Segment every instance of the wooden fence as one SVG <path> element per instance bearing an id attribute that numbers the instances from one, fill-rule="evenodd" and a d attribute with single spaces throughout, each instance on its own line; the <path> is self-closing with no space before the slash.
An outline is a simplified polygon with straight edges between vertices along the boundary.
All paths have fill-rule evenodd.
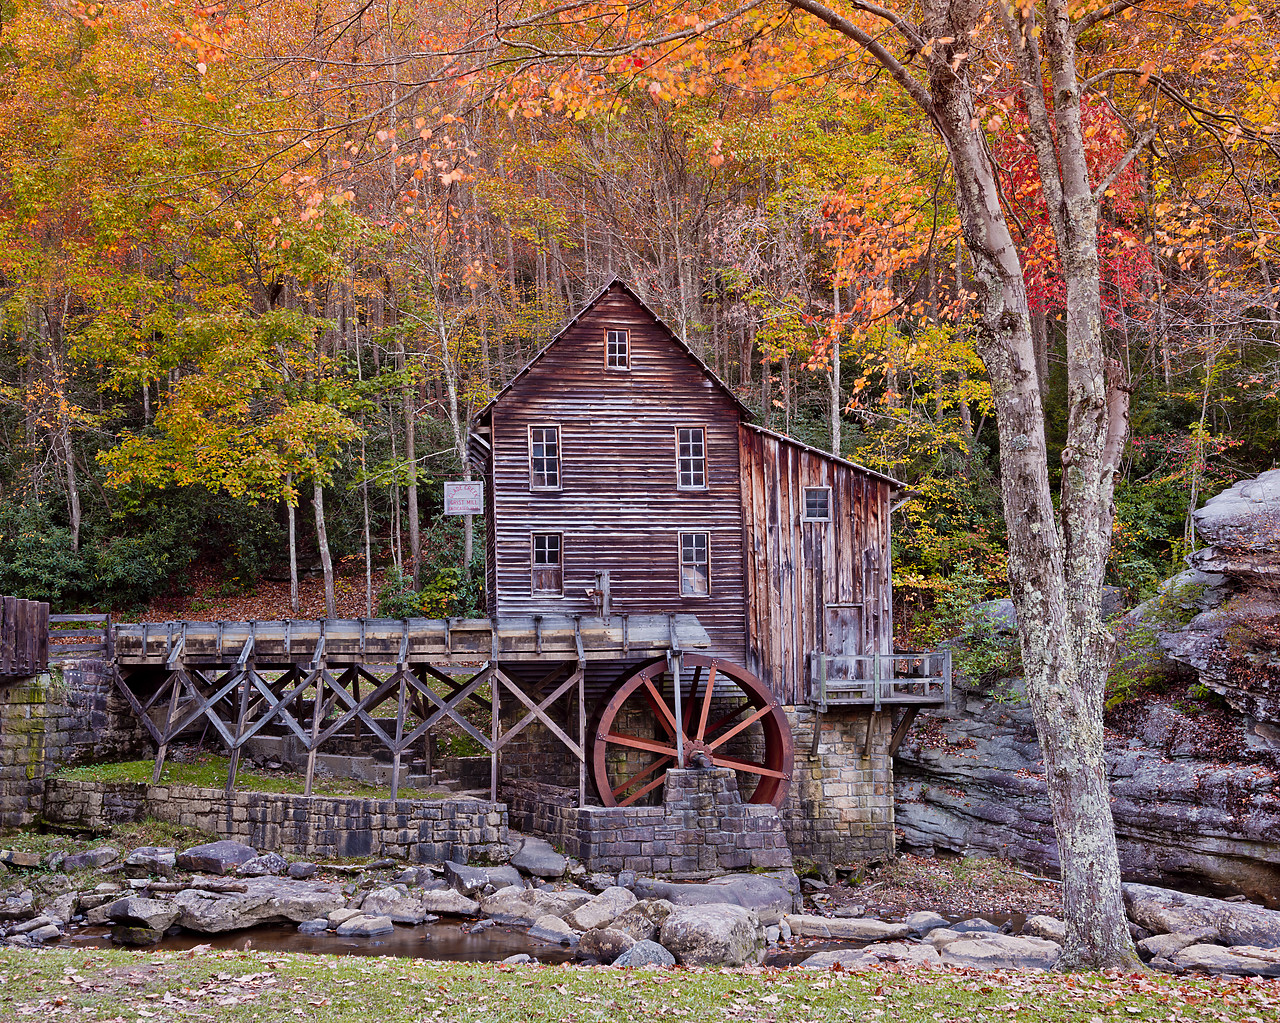
<path id="1" fill-rule="evenodd" d="M 113 637 L 111 617 L 107 614 L 55 614 L 48 617 L 50 654 L 53 662 L 60 662 L 95 657 L 110 660 L 113 654 Z"/>
<path id="2" fill-rule="evenodd" d="M 10 678 L 35 676 L 47 668 L 49 639 L 49 605 L 43 602 L 27 600 L 5 595 L 0 600 L 0 677 Z"/>

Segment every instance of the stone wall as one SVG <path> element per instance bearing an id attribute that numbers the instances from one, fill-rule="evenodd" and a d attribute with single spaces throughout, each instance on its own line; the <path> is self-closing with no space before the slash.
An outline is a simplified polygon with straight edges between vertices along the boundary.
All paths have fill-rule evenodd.
<path id="1" fill-rule="evenodd" d="M 868 708 L 832 708 L 820 717 L 819 748 L 813 753 L 814 712 L 808 707 L 788 709 L 795 747 L 793 781 L 782 811 L 790 846 L 796 855 L 826 866 L 892 859 L 895 850 L 894 823 L 893 767 L 888 748 L 893 726 L 889 711 L 874 713 Z M 870 720 L 870 743 L 866 743 Z M 864 743 L 869 754 L 863 757 Z"/>
<path id="2" fill-rule="evenodd" d="M 707 876 L 735 869 L 770 869 L 791 866 L 792 859 L 780 813 L 772 806 L 741 803 L 734 773 L 726 769 L 667 771 L 663 805 L 650 807 L 578 807 L 576 790 L 547 785 L 524 785 L 508 794 L 512 824 L 517 829 L 543 835 L 592 870 L 634 870 L 639 873 L 689 877 Z"/>
<path id="3" fill-rule="evenodd" d="M 149 817 L 243 842 L 261 851 L 274 850 L 318 858 L 386 856 L 421 862 L 455 861 L 477 863 L 504 862 L 508 857 L 506 811 L 504 804 L 473 800 L 390 800 L 235 791 L 229 799 L 221 789 L 135 783 L 102 783 L 51 778 L 45 783 L 45 820 L 104 832 L 114 824 Z"/>
<path id="4" fill-rule="evenodd" d="M 108 759 L 121 759 L 151 749 L 146 733 L 115 686 L 110 663 L 90 658 L 53 669 L 37 677 L 0 684 L 0 827 L 18 827 L 30 824 L 41 812 L 45 777 L 59 766 Z"/>

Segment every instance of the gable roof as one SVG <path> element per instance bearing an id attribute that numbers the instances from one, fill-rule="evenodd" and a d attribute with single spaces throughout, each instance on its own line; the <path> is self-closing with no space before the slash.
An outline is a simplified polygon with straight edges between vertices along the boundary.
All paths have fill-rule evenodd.
<path id="1" fill-rule="evenodd" d="M 576 315 L 571 318 L 532 359 L 521 368 L 512 378 L 476 415 L 476 421 L 484 420 L 492 410 L 531 370 L 569 330 L 594 309 L 612 289 L 617 288 L 629 296 L 668 336 L 671 341 L 698 366 L 702 372 L 737 408 L 744 420 L 749 421 L 755 418 L 754 414 L 717 375 L 686 343 L 628 284 L 618 277 L 614 277 L 595 294 Z"/>
<path id="2" fill-rule="evenodd" d="M 812 455 L 854 470 L 887 483 L 896 490 L 906 489 L 906 484 L 892 477 L 832 453 L 805 443 L 789 435 L 752 423 L 744 423 L 744 427 L 759 434 L 800 449 Z"/>

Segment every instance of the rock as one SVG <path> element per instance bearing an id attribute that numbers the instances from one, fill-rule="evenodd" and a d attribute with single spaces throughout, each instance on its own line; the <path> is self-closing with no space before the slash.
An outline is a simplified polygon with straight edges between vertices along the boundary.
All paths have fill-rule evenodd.
<path id="1" fill-rule="evenodd" d="M 304 861 L 290 863 L 287 870 L 287 876 L 292 879 L 303 880 L 311 878 L 317 871 L 317 866 L 315 863 Z"/>
<path id="2" fill-rule="evenodd" d="M 84 870 L 95 870 L 114 862 L 120 855 L 119 850 L 111 846 L 101 846 L 64 857 L 60 865 L 61 870 L 68 873 Z"/>
<path id="3" fill-rule="evenodd" d="M 770 925 L 765 927 L 765 933 L 766 941 L 769 946 L 773 946 L 778 944 L 780 940 L 781 934 L 780 928 L 776 925 Z"/>
<path id="4" fill-rule="evenodd" d="M 178 868 L 189 871 L 220 875 L 227 874 L 234 868 L 256 857 L 258 853 L 254 849 L 241 843 L 229 840 L 221 840 L 192 847 L 176 855 L 176 864 Z"/>
<path id="5" fill-rule="evenodd" d="M 428 914 L 424 908 L 419 894 L 411 895 L 400 889 L 393 887 L 386 887 L 369 892 L 361 906 L 361 911 L 364 915 L 375 916 L 387 916 L 395 923 L 414 925 L 423 923 Z"/>
<path id="6" fill-rule="evenodd" d="M 304 921 L 298 925 L 298 931 L 303 934 L 312 935 L 323 933 L 328 931 L 330 927 L 328 919 L 323 917 L 319 917 L 311 920 Z"/>
<path id="7" fill-rule="evenodd" d="M 882 963 L 905 963 L 919 965 L 939 965 L 942 959 L 936 949 L 928 945 L 905 943 L 887 943 L 868 946 L 859 950 L 838 950 L 816 953 L 810 956 L 799 965 L 803 968 L 818 968 L 829 969 L 837 965 L 845 969 L 864 968 Z"/>
<path id="8" fill-rule="evenodd" d="M 1255 478 L 1239 481 L 1211 499 L 1202 507 L 1192 513 L 1197 534 L 1210 545 L 1237 552 L 1256 552 L 1272 555 L 1277 554 L 1276 525 L 1280 518 L 1280 468 L 1263 472 Z"/>
<path id="9" fill-rule="evenodd" d="M 15 893 L 6 893 L 3 903 L 0 903 L 0 920 L 22 920 L 29 919 L 36 915 L 34 896 L 30 890 L 22 890 Z"/>
<path id="10" fill-rule="evenodd" d="M 345 921 L 337 927 L 336 934 L 341 937 L 369 937 L 387 933 L 394 931 L 394 924 L 389 916 L 373 916 L 360 914 Z"/>
<path id="11" fill-rule="evenodd" d="M 1061 953 L 1061 945 L 1038 938 L 1018 937 L 996 933 L 972 933 L 961 936 L 960 940 L 949 942 L 942 950 L 942 961 L 954 965 L 973 967 L 985 970 L 1002 969 L 1052 969 Z"/>
<path id="12" fill-rule="evenodd" d="M 620 915 L 635 906 L 638 900 L 632 891 L 615 886 L 604 891 L 566 916 L 564 921 L 572 928 L 579 931 L 585 931 L 609 925 Z"/>
<path id="13" fill-rule="evenodd" d="M 499 889 L 510 886 L 525 887 L 524 881 L 518 870 L 508 865 L 492 867 L 478 867 L 452 862 L 444 862 L 445 881 L 457 892 L 469 896 L 483 891 L 490 886 Z"/>
<path id="14" fill-rule="evenodd" d="M 1137 948 L 1140 955 L 1144 960 L 1162 959 L 1172 961 L 1175 955 L 1183 949 L 1200 942 L 1202 938 L 1192 934 L 1182 933 L 1154 935 L 1137 942 Z"/>
<path id="15" fill-rule="evenodd" d="M 62 931 L 55 925 L 50 923 L 27 933 L 26 938 L 33 943 L 44 943 L 60 939 L 62 935 Z"/>
<path id="16" fill-rule="evenodd" d="M 602 963 L 611 964 L 620 956 L 636 944 L 636 940 L 626 933 L 609 928 L 599 928 L 582 933 L 579 939 L 578 950 L 580 955 L 594 958 Z"/>
<path id="17" fill-rule="evenodd" d="M 1209 944 L 1195 944 L 1178 951 L 1172 958 L 1173 964 L 1181 969 L 1216 974 L 1273 977 L 1280 977 L 1280 949 L 1251 946 L 1235 946 L 1226 948 Z"/>
<path id="18" fill-rule="evenodd" d="M 129 874 L 154 875 L 166 877 L 172 876 L 176 867 L 176 850 L 171 847 L 155 847 L 148 846 L 137 848 L 128 853 L 123 864 L 130 869 Z"/>
<path id="19" fill-rule="evenodd" d="M 67 892 L 54 899 L 45 907 L 44 912 L 53 922 L 62 925 L 67 924 L 78 911 L 80 903 L 80 895 L 76 892 Z"/>
<path id="20" fill-rule="evenodd" d="M 388 857 L 382 857 L 371 860 L 365 865 L 364 869 L 369 871 L 388 869 L 397 866 L 397 861 Z"/>
<path id="21" fill-rule="evenodd" d="M 117 923 L 132 927 L 149 928 L 163 932 L 177 920 L 180 913 L 173 903 L 156 899 L 133 897 L 127 897 L 112 903 L 105 908 L 107 918 Z"/>
<path id="22" fill-rule="evenodd" d="M 558 878 L 563 876 L 567 867 L 567 860 L 546 841 L 535 837 L 526 837 L 517 852 L 510 857 L 510 865 L 536 877 L 551 878 Z"/>
<path id="23" fill-rule="evenodd" d="M 720 877 L 701 884 L 681 884 L 650 878 L 639 878 L 630 886 L 639 899 L 665 899 L 676 905 L 730 904 L 753 910 L 764 924 L 777 924 L 785 914 L 792 913 L 801 907 L 799 885 L 796 875 L 791 870 L 767 874 L 733 874 Z"/>
<path id="24" fill-rule="evenodd" d="M 236 868 L 236 873 L 243 877 L 255 877 L 271 875 L 288 875 L 290 866 L 289 861 L 279 853 L 269 852 L 245 861 Z"/>
<path id="25" fill-rule="evenodd" d="M 671 952 L 679 963 L 686 966 L 709 965 L 742 966 L 763 963 L 766 948 L 763 926 L 755 912 L 735 905 L 713 905 L 676 906 L 661 926 L 659 943 Z"/>
<path id="26" fill-rule="evenodd" d="M 347 920 L 360 915 L 360 910 L 344 906 L 329 913 L 326 918 L 330 926 L 334 928 Z"/>
<path id="27" fill-rule="evenodd" d="M 938 928 L 947 928 L 949 924 L 946 918 L 935 912 L 919 911 L 908 915 L 903 922 L 908 926 L 910 935 L 922 936 Z"/>
<path id="28" fill-rule="evenodd" d="M 1066 927 L 1064 922 L 1055 918 L 1045 915 L 1035 915 L 1026 920 L 1021 930 L 1022 935 L 1041 938 L 1064 946 L 1066 939 Z"/>
<path id="29" fill-rule="evenodd" d="M 616 918 L 609 926 L 628 934 L 638 941 L 650 940 L 655 937 L 666 918 L 675 907 L 666 899 L 648 899 L 640 901 Z"/>
<path id="30" fill-rule="evenodd" d="M 601 892 L 608 888 L 616 886 L 617 882 L 615 875 L 611 875 L 603 872 L 595 872 L 589 874 L 582 882 L 584 888 L 592 891 Z"/>
<path id="31" fill-rule="evenodd" d="M 510 887 L 499 891 L 481 901 L 479 911 L 500 923 L 530 926 L 543 916 L 551 915 L 563 918 L 593 898 L 587 893 L 576 894 L 568 892 L 545 891 L 538 889 L 528 889 L 520 890 Z"/>
<path id="32" fill-rule="evenodd" d="M 1241 902 L 1230 902 L 1146 885 L 1125 884 L 1123 890 L 1128 913 L 1133 921 L 1155 933 L 1184 933 L 1230 945 L 1248 945 L 1270 948 L 1280 947 L 1280 912 Z"/>
<path id="33" fill-rule="evenodd" d="M 982 918 L 971 918 L 963 921 L 946 925 L 952 930 L 962 933 L 1000 933 L 1000 927 Z"/>
<path id="34" fill-rule="evenodd" d="M 119 925 L 113 928 L 111 934 L 111 939 L 116 943 L 129 946 L 147 946 L 156 944 L 163 939 L 166 931 L 140 926 Z"/>
<path id="35" fill-rule="evenodd" d="M 469 916 L 477 914 L 481 909 L 480 903 L 450 889 L 442 888 L 438 890 L 423 891 L 417 896 L 424 913 L 435 914 Z"/>
<path id="36" fill-rule="evenodd" d="M 0 862 L 10 866 L 30 868 L 41 866 L 41 858 L 39 854 L 16 850 L 2 849 L 0 853 Z"/>
<path id="37" fill-rule="evenodd" d="M 517 953 L 503 959 L 502 963 L 506 965 L 528 965 L 537 962 L 527 953 Z"/>
<path id="38" fill-rule="evenodd" d="M 528 933 L 531 938 L 556 944 L 571 945 L 577 945 L 580 935 L 562 919 L 552 915 L 545 915 L 537 920 L 530 928 Z"/>
<path id="39" fill-rule="evenodd" d="M 616 882 L 617 886 L 626 888 L 630 890 L 633 889 L 637 882 L 637 876 L 635 870 L 625 869 L 618 873 Z M 646 897 L 641 894 L 641 898 Z"/>
<path id="40" fill-rule="evenodd" d="M 345 898 L 336 886 L 274 877 L 246 878 L 242 883 L 247 890 L 242 893 L 221 892 L 217 893 L 191 889 L 179 892 L 172 903 L 179 911 L 178 923 L 186 929 L 203 933 L 216 933 L 269 923 L 300 922 L 329 914 L 345 905 Z"/>
<path id="41" fill-rule="evenodd" d="M 48 916 L 43 914 L 20 923 L 9 929 L 9 935 L 17 935 L 27 933 L 55 922 Z"/>
<path id="42" fill-rule="evenodd" d="M 788 915 L 785 919 L 793 934 L 800 937 L 818 937 L 869 942 L 893 940 L 908 937 L 912 930 L 907 923 L 891 923 L 870 919 L 845 919 L 829 918 L 810 915 Z"/>
<path id="43" fill-rule="evenodd" d="M 613 966 L 621 968 L 635 968 L 649 966 L 667 967 L 674 966 L 676 961 L 672 953 L 661 945 L 651 940 L 639 940 L 614 960 Z"/>

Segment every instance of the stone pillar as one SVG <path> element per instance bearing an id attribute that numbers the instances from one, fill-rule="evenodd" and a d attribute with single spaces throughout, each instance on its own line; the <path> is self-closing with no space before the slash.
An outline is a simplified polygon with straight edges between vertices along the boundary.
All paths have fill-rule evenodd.
<path id="1" fill-rule="evenodd" d="M 39 814 L 43 804 L 43 788 L 46 771 L 45 736 L 49 676 L 43 675 L 32 678 L 11 681 L 0 687 L 0 827 L 22 827 L 31 824 Z"/>
<path id="2" fill-rule="evenodd" d="M 892 731 L 892 717 L 888 709 L 874 714 L 870 708 L 834 707 L 821 716 L 818 752 L 813 754 L 814 711 L 804 706 L 788 710 L 795 744 L 795 764 L 792 786 L 783 809 L 786 829 L 793 852 L 824 867 L 892 858 L 895 849 L 892 762 L 888 749 Z"/>

